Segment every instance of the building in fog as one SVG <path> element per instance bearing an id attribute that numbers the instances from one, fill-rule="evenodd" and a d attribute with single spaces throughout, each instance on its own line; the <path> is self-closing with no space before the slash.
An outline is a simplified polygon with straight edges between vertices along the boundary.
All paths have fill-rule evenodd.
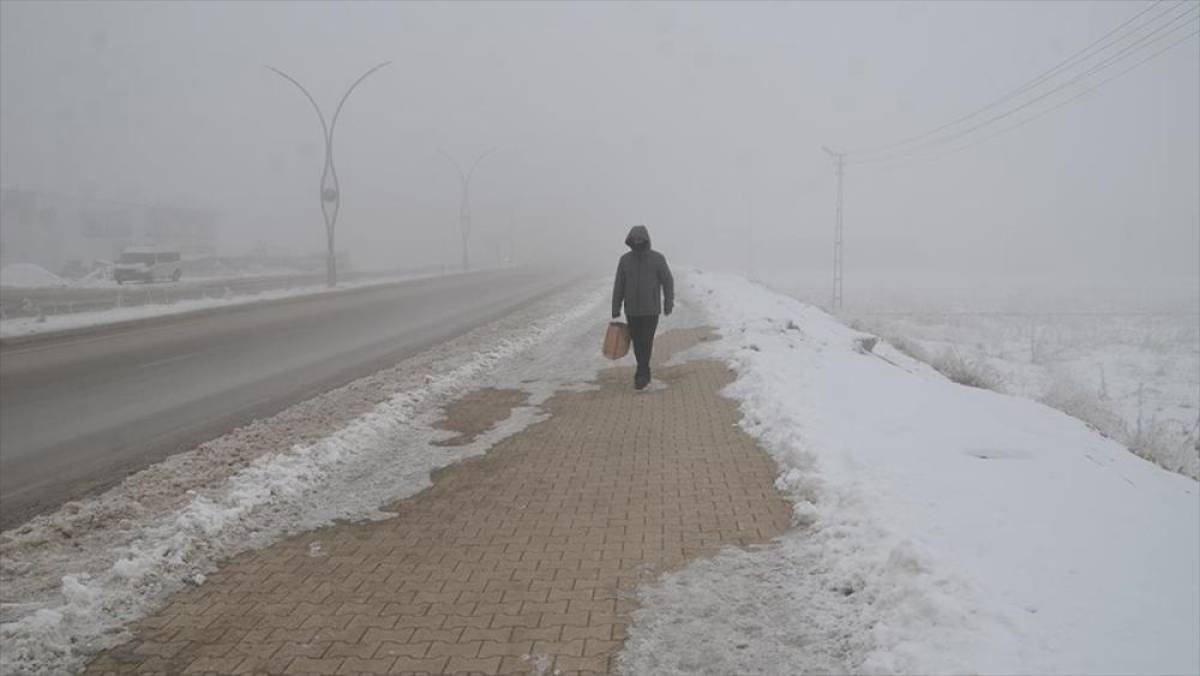
<path id="1" fill-rule="evenodd" d="M 131 246 L 151 246 L 177 249 L 186 255 L 211 255 L 215 253 L 218 225 L 218 213 L 209 210 L 163 205 L 149 205 L 101 200 L 19 189 L 1 189 L 0 194 L 0 266 L 16 263 L 34 263 L 56 274 L 69 266 L 89 267 L 97 260 L 114 261 L 124 249 Z"/>

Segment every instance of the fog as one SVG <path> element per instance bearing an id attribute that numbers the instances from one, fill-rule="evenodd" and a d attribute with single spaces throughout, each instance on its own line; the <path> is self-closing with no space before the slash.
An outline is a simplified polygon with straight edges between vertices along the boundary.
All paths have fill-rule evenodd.
<path id="1" fill-rule="evenodd" d="M 610 269 L 630 224 L 644 223 L 671 263 L 740 270 L 824 300 L 832 273 L 835 178 L 823 145 L 840 151 L 883 146 L 929 131 L 979 108 L 1046 71 L 1150 5 L 1146 2 L 982 3 L 598 4 L 4 3 L 0 6 L 0 182 L 5 187 L 145 203 L 197 206 L 219 210 L 219 250 L 238 254 L 259 243 L 300 255 L 325 249 L 318 191 L 324 153 L 319 122 L 299 90 L 263 66 L 282 68 L 310 90 L 328 117 L 347 86 L 371 65 L 391 61 L 353 91 L 336 126 L 335 155 L 342 199 L 336 240 L 357 268 L 459 263 L 459 178 L 443 151 L 465 166 L 488 149 L 472 180 L 472 262 L 495 266 L 512 247 L 518 263 L 572 262 Z M 1099 82 L 1193 30 L 1194 15 L 1179 18 L 1180 31 L 1002 121 L 895 165 L 848 162 L 845 179 L 845 265 L 848 300 L 879 289 L 931 289 L 1156 290 L 1194 294 L 1200 274 L 1200 41 L 1192 37 L 1112 82 Z M 943 153 L 1036 114 L 1029 124 L 950 154 Z M 1197 3 L 1170 3 L 1156 9 L 1182 15 Z M 1092 85 L 1096 91 L 1040 115 Z"/>

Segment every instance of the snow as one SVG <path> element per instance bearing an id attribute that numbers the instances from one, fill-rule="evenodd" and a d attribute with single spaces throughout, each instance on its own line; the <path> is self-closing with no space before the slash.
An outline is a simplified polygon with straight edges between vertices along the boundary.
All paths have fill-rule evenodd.
<path id="1" fill-rule="evenodd" d="M 952 350 L 996 373 L 1002 391 L 1036 399 L 1081 418 L 1158 464 L 1196 479 L 1200 477 L 1200 451 L 1196 448 L 1200 427 L 1200 323 L 1196 314 L 1182 309 L 1197 306 L 1194 301 L 1162 314 L 995 314 L 949 315 L 921 311 L 900 316 L 861 316 L 854 321 L 918 351 L 933 361 Z"/>
<path id="2" fill-rule="evenodd" d="M 1 537 L 6 593 L 0 635 L 0 673 L 56 674 L 76 670 L 90 654 L 121 641 L 126 624 L 154 610 L 169 594 L 187 584 L 198 584 L 224 558 L 341 520 L 386 519 L 395 515 L 381 508 L 430 486 L 430 471 L 480 453 L 543 417 L 537 406 L 558 389 L 585 387 L 606 363 L 598 353 L 599 337 L 607 321 L 602 290 L 591 282 L 546 299 L 523 311 L 435 349 L 437 357 L 417 356 L 389 371 L 385 378 L 400 381 L 393 395 L 324 438 L 263 454 L 244 462 L 236 472 L 196 484 L 174 504 L 156 493 L 173 471 L 206 468 L 205 447 L 169 459 L 137 474 L 103 495 L 67 505 Z M 467 391 L 489 386 L 522 388 L 530 394 L 530 402 L 467 446 L 436 447 L 433 443 L 454 435 L 434 427 L 444 405 Z M 334 404 L 364 386 L 354 383 L 321 396 L 317 409 Z M 67 572 L 49 594 L 43 592 L 47 571 Z M 286 420 L 271 431 L 286 440 L 290 422 Z M 309 545 L 309 556 L 322 556 L 319 540 Z M 365 387 L 379 387 L 379 374 L 367 377 Z M 149 473 L 156 481 L 138 481 Z"/>
<path id="3" fill-rule="evenodd" d="M 15 263 L 3 267 L 0 271 L 0 286 L 19 288 L 29 288 L 67 286 L 68 282 L 39 266 L 31 263 Z"/>
<path id="4" fill-rule="evenodd" d="M 346 290 L 391 284 L 439 275 L 401 275 L 399 276 L 342 282 L 338 287 L 331 289 L 324 285 L 315 285 L 263 291 L 259 293 L 181 300 L 169 304 L 163 303 L 111 308 L 106 310 L 82 312 L 36 317 L 17 317 L 0 320 L 0 338 L 23 336 L 75 329 L 149 318 L 174 315 L 215 308 L 239 306 L 278 299 L 339 293 Z"/>
<path id="5" fill-rule="evenodd" d="M 731 364 L 738 377 L 725 393 L 740 404 L 745 430 L 757 437 L 782 470 L 777 484 L 795 502 L 795 527 L 770 547 L 725 551 L 713 559 L 697 562 L 639 590 L 641 602 L 618 666 L 627 673 L 1200 673 L 1200 496 L 1196 482 L 1151 464 L 1077 420 L 1034 401 L 958 385 L 882 342 L 870 353 L 858 343 L 864 336 L 815 308 L 737 277 L 697 271 L 681 276 L 680 294 L 703 308 L 722 337 L 704 348 Z"/>
<path id="6" fill-rule="evenodd" d="M 1067 415 L 1031 400 L 960 386 L 882 342 L 867 352 L 863 337 L 819 310 L 736 277 L 696 271 L 678 274 L 680 300 L 670 325 L 709 323 L 721 336 L 672 359 L 714 356 L 728 361 L 738 377 L 725 392 L 741 406 L 743 427 L 774 457 L 781 471 L 776 484 L 794 503 L 794 528 L 770 545 L 745 550 L 730 548 L 643 586 L 618 667 L 627 673 L 1197 673 L 1200 669 L 1200 501 L 1196 482 L 1160 469 Z M 121 641 L 126 624 L 156 609 L 173 591 L 202 580 L 229 556 L 342 520 L 390 518 L 385 506 L 428 487 L 431 470 L 477 454 L 543 417 L 539 407 L 554 391 L 593 387 L 594 373 L 611 365 L 598 351 L 608 318 L 605 282 L 583 285 L 267 420 L 141 471 L 104 494 L 66 505 L 0 537 L 5 598 L 0 607 L 0 673 L 50 673 L 76 671 L 90 653 Z M 519 388 L 531 395 L 527 405 L 465 447 L 434 447 L 452 433 L 433 428 L 445 404 L 479 387 Z M 344 410 L 345 420 L 315 438 L 300 435 L 300 420 Z M 249 437 L 270 439 L 269 450 L 246 456 Z M 307 542 L 307 556 L 325 556 L 319 535 Z M 367 395 L 386 392 L 367 406 Z"/>

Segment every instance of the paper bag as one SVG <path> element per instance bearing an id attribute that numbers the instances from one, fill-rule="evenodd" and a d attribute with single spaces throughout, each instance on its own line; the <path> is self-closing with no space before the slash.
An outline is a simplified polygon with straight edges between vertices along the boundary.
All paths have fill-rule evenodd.
<path id="1" fill-rule="evenodd" d="M 628 353 L 631 341 L 627 323 L 614 321 L 609 323 L 604 339 L 602 352 L 605 357 L 614 360 L 622 358 Z"/>

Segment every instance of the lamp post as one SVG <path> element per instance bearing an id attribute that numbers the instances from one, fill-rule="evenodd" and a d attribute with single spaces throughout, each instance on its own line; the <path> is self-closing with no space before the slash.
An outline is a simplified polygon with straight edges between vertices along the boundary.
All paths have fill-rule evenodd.
<path id="1" fill-rule="evenodd" d="M 284 72 L 271 66 L 265 66 L 298 87 L 312 105 L 320 121 L 325 145 L 325 157 L 320 186 L 320 202 L 325 224 L 327 237 L 327 283 L 329 287 L 335 287 L 337 279 L 334 236 L 337 219 L 340 208 L 340 187 L 334 164 L 333 143 L 336 124 L 344 104 L 355 88 L 369 76 L 391 62 L 387 61 L 378 64 L 368 70 L 350 85 L 339 101 L 332 117 L 328 124 L 320 108 L 313 97 L 296 79 Z"/>
<path id="2" fill-rule="evenodd" d="M 483 159 L 494 152 L 496 148 L 491 148 L 481 153 L 474 161 L 468 171 L 464 172 L 460 164 L 448 153 L 444 150 L 440 150 L 441 154 L 454 166 L 460 178 L 461 186 L 461 196 L 459 220 L 460 224 L 462 269 L 465 271 L 469 270 L 469 240 L 471 229 L 470 190 L 470 182 L 476 169 Z"/>

